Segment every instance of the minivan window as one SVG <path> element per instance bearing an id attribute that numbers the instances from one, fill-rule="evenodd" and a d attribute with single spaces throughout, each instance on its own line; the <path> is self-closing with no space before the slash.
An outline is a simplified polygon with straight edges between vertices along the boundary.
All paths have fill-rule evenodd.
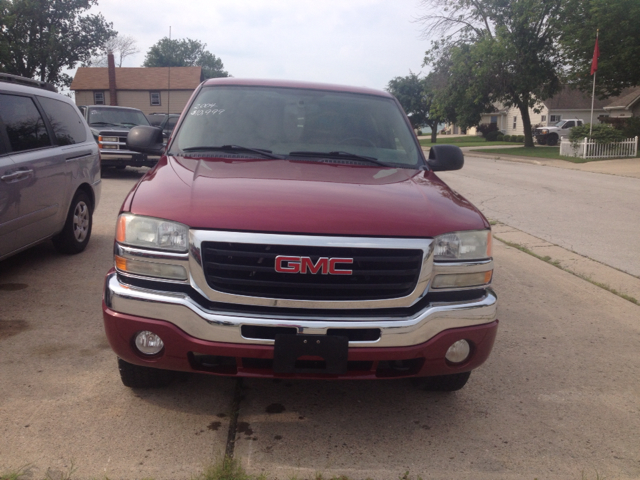
<path id="1" fill-rule="evenodd" d="M 61 101 L 45 97 L 37 97 L 40 103 L 45 111 L 54 131 L 55 138 L 58 145 L 68 145 L 85 142 L 87 137 L 85 126 L 76 110 L 69 104 Z"/>
<path id="2" fill-rule="evenodd" d="M 43 119 L 33 101 L 30 97 L 5 94 L 0 94 L 0 116 L 5 126 L 7 135 L 13 152 L 17 152 L 50 146 L 51 142 Z"/>
<path id="3" fill-rule="evenodd" d="M 422 163 L 416 139 L 405 120 L 404 115 L 393 99 L 379 96 L 354 93 L 293 88 L 246 86 L 216 86 L 203 88 L 189 108 L 169 152 L 173 154 L 197 150 L 200 146 L 206 151 L 220 146 L 233 145 L 271 151 L 275 155 L 294 159 L 311 157 L 305 154 L 341 153 L 370 157 L 384 163 L 415 168 Z"/>

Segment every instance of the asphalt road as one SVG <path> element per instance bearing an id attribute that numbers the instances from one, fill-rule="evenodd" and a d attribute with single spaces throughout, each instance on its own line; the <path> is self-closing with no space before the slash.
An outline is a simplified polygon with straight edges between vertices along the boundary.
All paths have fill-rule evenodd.
<path id="1" fill-rule="evenodd" d="M 466 154 L 464 169 L 452 172 L 442 172 L 439 176 L 483 211 L 488 218 L 499 221 L 525 232 L 640 278 L 640 179 L 483 158 Z"/>
<path id="2" fill-rule="evenodd" d="M 640 338 L 639 307 L 517 250 L 495 242 L 495 288 L 500 298 L 499 316 L 501 323 L 494 351 L 487 363 L 473 373 L 465 389 L 449 395 L 417 391 L 410 381 L 348 382 L 298 382 L 246 379 L 242 382 L 234 456 L 250 473 L 265 473 L 267 479 L 302 479 L 343 474 L 352 479 L 394 480 L 409 472 L 410 478 L 437 479 L 596 479 L 640 479 L 640 359 L 636 350 Z M 27 465 L 32 478 L 66 478 L 73 466 L 72 479 L 190 479 L 224 454 L 237 383 L 235 379 L 193 375 L 162 390 L 131 390 L 121 385 L 114 356 L 104 337 L 100 306 L 103 277 L 111 265 L 114 225 L 119 205 L 138 175 L 128 170 L 104 179 L 103 201 L 96 213 L 93 237 L 86 252 L 74 257 L 61 256 L 47 243 L 0 263 L 0 473 Z"/>

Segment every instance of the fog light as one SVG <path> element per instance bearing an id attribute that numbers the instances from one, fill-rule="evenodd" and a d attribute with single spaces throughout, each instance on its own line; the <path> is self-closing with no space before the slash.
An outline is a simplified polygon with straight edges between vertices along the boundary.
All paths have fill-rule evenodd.
<path id="1" fill-rule="evenodd" d="M 149 331 L 142 331 L 137 334 L 135 338 L 135 344 L 137 349 L 142 353 L 146 355 L 154 355 L 160 352 L 164 348 L 164 344 L 161 338 L 157 335 Z"/>
<path id="2" fill-rule="evenodd" d="M 469 343 L 465 340 L 459 340 L 452 344 L 447 351 L 444 357 L 449 361 L 453 363 L 460 363 L 467 359 L 469 355 L 470 351 L 470 347 Z"/>

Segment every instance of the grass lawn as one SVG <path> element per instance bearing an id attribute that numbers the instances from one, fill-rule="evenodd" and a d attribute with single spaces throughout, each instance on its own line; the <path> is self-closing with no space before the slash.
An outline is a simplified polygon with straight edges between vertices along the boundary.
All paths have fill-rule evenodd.
<path id="1" fill-rule="evenodd" d="M 442 135 L 437 137 L 437 143 L 433 144 L 431 143 L 430 138 L 423 138 L 419 139 L 420 145 L 429 147 L 433 145 L 455 145 L 461 147 L 475 147 L 491 145 L 508 145 L 513 143 L 507 142 L 487 142 L 484 138 L 475 136 L 469 136 L 449 137 L 445 135 Z"/>
<path id="2" fill-rule="evenodd" d="M 599 159 L 583 159 L 574 157 L 560 156 L 559 153 L 559 147 L 536 146 L 532 148 L 521 147 L 494 149 L 471 150 L 480 153 L 484 153 L 500 155 L 510 155 L 541 158 L 565 160 L 574 163 L 585 163 Z"/>

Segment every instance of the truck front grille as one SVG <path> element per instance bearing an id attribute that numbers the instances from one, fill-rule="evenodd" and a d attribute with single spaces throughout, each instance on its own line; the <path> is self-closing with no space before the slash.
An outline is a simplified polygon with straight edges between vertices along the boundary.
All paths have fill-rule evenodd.
<path id="1" fill-rule="evenodd" d="M 204 274 L 208 285 L 215 290 L 231 294 L 269 298 L 305 300 L 369 300 L 399 298 L 411 294 L 415 289 L 421 270 L 423 251 L 414 249 L 395 249 L 301 246 L 213 242 L 202 242 L 202 249 Z M 276 256 L 309 257 L 315 266 L 320 258 L 353 258 L 352 265 L 340 265 L 341 269 L 352 269 L 352 275 L 334 275 L 326 273 L 282 273 L 274 271 Z"/>

